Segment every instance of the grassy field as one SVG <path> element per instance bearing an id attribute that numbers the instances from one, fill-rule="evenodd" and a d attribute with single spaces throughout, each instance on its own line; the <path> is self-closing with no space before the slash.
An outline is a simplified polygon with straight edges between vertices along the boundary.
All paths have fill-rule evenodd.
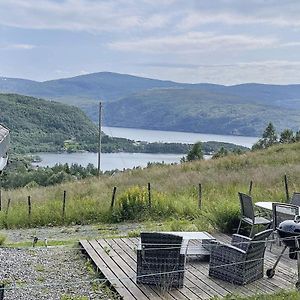
<path id="1" fill-rule="evenodd" d="M 221 299 L 228 300 L 296 300 L 300 299 L 300 293 L 297 291 L 283 291 L 275 294 L 261 295 L 260 295 L 248 297 L 237 296 L 237 295 L 228 296 Z M 219 300 L 219 298 L 213 298 L 213 300 Z"/>
<path id="2" fill-rule="evenodd" d="M 289 181 L 290 192 L 300 190 L 300 143 L 286 145 L 278 145 L 263 151 L 252 152 L 237 156 L 230 156 L 216 160 L 200 161 L 171 166 L 155 166 L 145 169 L 138 169 L 117 174 L 111 177 L 105 176 L 43 188 L 22 189 L 2 191 L 2 209 L 0 213 L 0 228 L 11 228 L 37 226 L 53 226 L 63 224 L 89 224 L 97 222 L 143 221 L 167 220 L 172 222 L 173 230 L 215 230 L 228 231 L 236 227 L 239 211 L 238 191 L 247 192 L 250 180 L 254 180 L 252 193 L 254 201 L 271 200 L 279 201 L 285 199 L 283 176 L 287 174 Z M 113 186 L 117 186 L 116 200 L 114 210 L 110 209 Z M 202 183 L 202 209 L 198 208 L 198 183 Z M 152 208 L 148 207 L 147 182 L 151 182 L 151 190 Z M 64 189 L 67 193 L 65 218 L 62 215 L 62 202 Z M 27 197 L 31 195 L 31 216 L 29 219 Z M 10 207 L 6 207 L 10 198 Z"/>

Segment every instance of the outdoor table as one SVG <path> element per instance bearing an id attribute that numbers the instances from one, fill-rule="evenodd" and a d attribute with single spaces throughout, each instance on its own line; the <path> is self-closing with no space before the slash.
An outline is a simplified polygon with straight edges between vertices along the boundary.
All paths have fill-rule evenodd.
<path id="1" fill-rule="evenodd" d="M 273 202 L 256 202 L 255 205 L 257 207 L 260 209 L 268 210 L 268 211 L 272 212 L 272 206 Z"/>
<path id="2" fill-rule="evenodd" d="M 273 207 L 272 209 L 273 202 L 256 202 L 255 205 L 257 207 L 260 209 L 267 211 L 268 211 L 268 213 L 272 214 Z M 294 215 L 295 213 L 291 209 L 283 207 L 279 207 L 277 211 L 288 215 Z M 275 202 L 273 203 L 277 203 L 279 202 Z"/>
<path id="3" fill-rule="evenodd" d="M 188 256 L 196 256 L 198 255 L 209 256 L 210 254 L 211 247 L 216 243 L 216 239 L 213 236 L 206 232 L 163 232 L 161 233 L 172 234 L 179 236 L 181 236 L 183 239 L 181 250 L 181 252 L 186 254 Z M 191 241 L 195 241 L 199 243 L 197 243 L 193 244 L 189 242 Z"/>
<path id="4" fill-rule="evenodd" d="M 183 238 L 183 239 L 180 252 L 182 253 L 180 254 L 185 254 L 187 256 L 210 256 L 211 249 L 217 242 L 215 238 L 213 236 L 206 232 L 176 232 L 172 231 L 174 232 L 162 232 L 160 233 L 167 234 L 171 234 L 179 236 Z M 138 249 L 141 249 L 141 240 L 139 240 L 138 247 Z M 194 241 L 197 243 L 190 243 L 190 241 Z"/>

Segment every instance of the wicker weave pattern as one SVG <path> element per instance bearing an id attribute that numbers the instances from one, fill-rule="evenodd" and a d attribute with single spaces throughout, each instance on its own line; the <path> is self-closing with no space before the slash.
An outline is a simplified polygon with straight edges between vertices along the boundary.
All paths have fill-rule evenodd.
<path id="1" fill-rule="evenodd" d="M 234 234 L 233 233 L 231 244 L 232 245 L 241 249 L 245 251 L 248 249 L 249 243 L 251 240 L 251 238 L 243 236 L 244 235 Z"/>
<path id="2" fill-rule="evenodd" d="M 161 289 L 179 288 L 183 287 L 184 272 L 185 266 L 185 254 L 181 253 L 182 237 L 170 234 L 154 233 L 141 233 L 141 242 L 142 248 L 137 250 L 137 283 L 149 284 L 150 285 L 155 285 Z"/>
<path id="3" fill-rule="evenodd" d="M 292 197 L 290 203 L 294 205 L 300 206 L 300 193 L 298 192 L 294 192 Z"/>
<path id="4" fill-rule="evenodd" d="M 272 228 L 257 234 L 250 240 L 247 238 L 235 234 L 231 243 L 237 246 L 229 245 L 220 245 L 212 249 L 209 270 L 209 275 L 235 284 L 244 285 L 263 277 L 263 261 L 266 244 L 266 240 L 272 232 Z"/>

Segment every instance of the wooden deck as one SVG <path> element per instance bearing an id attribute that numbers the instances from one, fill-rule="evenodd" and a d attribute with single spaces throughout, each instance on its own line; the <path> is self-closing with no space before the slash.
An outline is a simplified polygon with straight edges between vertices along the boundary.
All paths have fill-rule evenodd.
<path id="1" fill-rule="evenodd" d="M 238 294 L 244 296 L 248 295 L 273 293 L 282 289 L 293 289 L 297 279 L 296 261 L 288 259 L 288 252 L 282 259 L 277 267 L 275 276 L 270 280 L 266 277 L 245 286 L 238 286 L 216 279 L 208 277 L 208 262 L 194 258 L 187 258 L 184 286 L 182 289 L 172 290 L 162 295 L 154 286 L 136 285 L 136 254 L 135 250 L 138 242 L 138 238 L 116 238 L 118 239 L 81 240 L 80 243 L 84 250 L 100 271 L 123 299 L 139 300 L 150 299 L 209 299 L 215 296 L 223 297 L 228 294 Z M 267 249 L 265 257 L 265 270 L 273 265 L 281 248 L 274 246 L 271 253 Z M 226 235 L 214 235 L 217 239 L 226 242 L 230 240 Z"/>

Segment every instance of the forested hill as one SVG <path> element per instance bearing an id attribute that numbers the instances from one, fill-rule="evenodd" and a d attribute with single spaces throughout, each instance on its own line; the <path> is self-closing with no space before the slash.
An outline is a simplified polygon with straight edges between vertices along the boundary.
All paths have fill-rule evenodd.
<path id="1" fill-rule="evenodd" d="M 79 108 L 66 105 L 59 103 L 16 94 L 0 94 L 0 122 L 10 128 L 11 132 L 11 143 L 14 152 L 51 151 L 62 150 L 65 140 L 71 140 L 75 143 L 79 144 L 81 149 L 89 148 L 89 143 L 95 142 L 97 135 L 97 128 L 86 116 Z"/>
<path id="2" fill-rule="evenodd" d="M 53 100 L 80 107 L 93 121 L 97 120 L 98 103 L 100 99 L 104 102 L 104 117 L 105 125 L 165 130 L 188 131 L 204 133 L 230 134 L 256 136 L 260 136 L 268 123 L 272 122 L 279 131 L 288 128 L 299 131 L 300 125 L 300 84 L 282 85 L 256 84 L 252 83 L 228 86 L 202 83 L 196 84 L 180 83 L 139 77 L 130 75 L 107 72 L 101 72 L 73 77 L 41 82 L 22 79 L 0 77 L 0 93 L 16 93 Z"/>
<path id="3" fill-rule="evenodd" d="M 0 94 L 0 123 L 10 128 L 11 132 L 11 149 L 13 153 L 17 153 L 63 151 L 72 151 L 85 150 L 94 152 L 98 151 L 98 131 L 95 125 L 79 108 L 59 103 L 17 94 Z M 118 152 L 122 151 L 129 152 L 160 153 L 187 153 L 191 146 L 187 144 L 170 143 L 151 143 L 143 142 L 137 143 L 129 139 L 110 137 L 104 134 L 102 136 L 102 152 Z M 233 145 L 233 144 L 213 142 L 208 142 L 203 144 L 203 149 L 205 153 L 216 152 L 220 147 L 224 147 L 229 150 L 239 149 L 246 150 L 242 147 Z"/>
<path id="4" fill-rule="evenodd" d="M 248 95 L 240 96 L 239 95 L 192 89 L 155 89 L 132 95 L 106 105 L 105 122 L 111 126 L 141 128 L 159 130 L 181 131 L 220 134 L 224 134 L 254 136 L 261 136 L 263 130 L 271 121 L 279 131 L 289 128 L 297 132 L 300 128 L 300 99 L 288 100 L 280 102 L 276 101 L 276 97 L 272 98 L 273 102 L 267 103 L 267 96 L 258 98 L 252 97 Z"/>

